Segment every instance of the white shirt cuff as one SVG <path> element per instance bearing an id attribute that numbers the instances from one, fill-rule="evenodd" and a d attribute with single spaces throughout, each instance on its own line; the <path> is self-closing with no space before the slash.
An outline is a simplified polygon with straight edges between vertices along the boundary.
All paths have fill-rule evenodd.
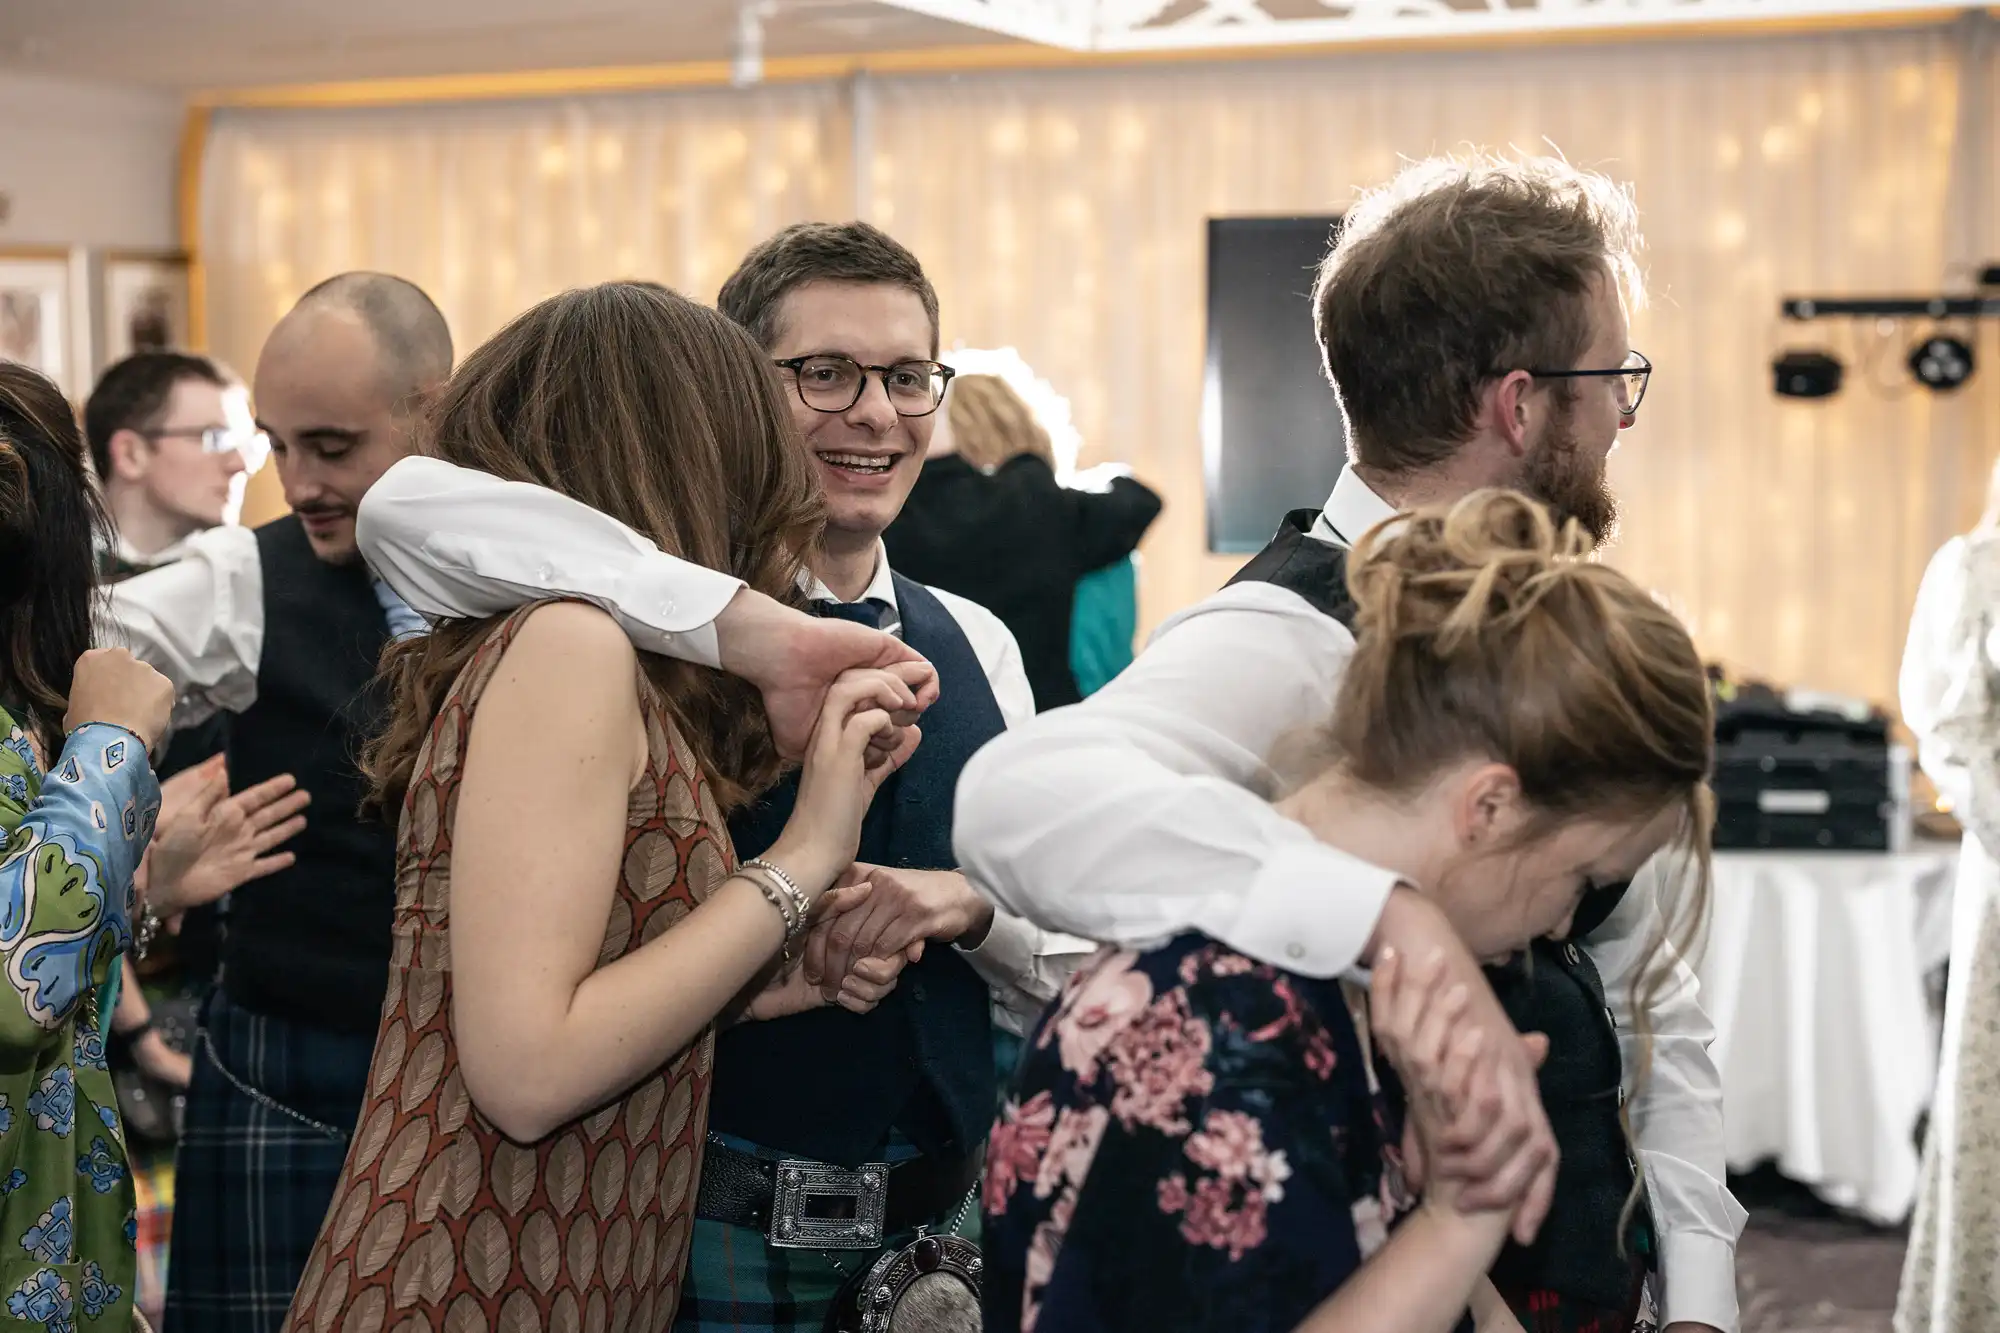
<path id="1" fill-rule="evenodd" d="M 1354 967 L 1362 955 L 1399 876 L 1309 838 L 1295 845 L 1273 848 L 1243 896 L 1209 909 L 1197 926 L 1256 960 L 1304 975 L 1323 978 L 1341 975 Z M 1225 919 L 1212 919 L 1231 906 L 1237 910 Z"/>
<path id="2" fill-rule="evenodd" d="M 663 555 L 643 557 L 629 573 L 614 610 L 640 647 L 712 668 L 720 668 L 719 638 L 714 623 L 744 584 L 733 576 Z M 659 630 L 662 642 L 655 644 L 646 642 L 645 629 Z"/>
<path id="3" fill-rule="evenodd" d="M 1014 985 L 1033 973 L 1036 930 L 1029 922 L 996 909 L 989 929 L 980 943 L 970 948 L 954 945 L 955 949 L 990 986 Z"/>
<path id="4" fill-rule="evenodd" d="M 1663 1328 L 1679 1321 L 1710 1325 L 1724 1333 L 1737 1333 L 1739 1315 L 1735 1274 L 1735 1246 L 1718 1237 L 1700 1232 L 1665 1232 L 1660 1235 L 1661 1323 Z"/>

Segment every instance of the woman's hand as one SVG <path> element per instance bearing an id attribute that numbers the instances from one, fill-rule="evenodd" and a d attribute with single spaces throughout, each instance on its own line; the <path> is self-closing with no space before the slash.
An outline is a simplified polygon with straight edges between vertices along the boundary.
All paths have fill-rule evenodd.
<path id="1" fill-rule="evenodd" d="M 186 1090 L 191 1084 L 193 1069 L 192 1057 L 172 1049 L 156 1030 L 148 1029 L 132 1044 L 131 1051 L 134 1062 L 142 1072 L 177 1090 Z"/>
<path id="2" fill-rule="evenodd" d="M 909 960 L 901 953 L 891 958 L 866 957 L 855 960 L 846 974 L 823 983 L 808 980 L 806 969 L 796 964 L 777 973 L 743 1010 L 742 1018 L 747 1021 L 764 1021 L 834 1004 L 861 1015 L 870 1012 L 894 989 L 899 974 Z M 833 921 L 862 907 L 873 890 L 872 884 L 863 879 L 831 890 L 821 898 L 816 913 L 815 934 L 827 930 Z"/>
<path id="3" fill-rule="evenodd" d="M 67 732 L 92 722 L 119 726 L 137 735 L 150 752 L 166 732 L 175 693 L 168 679 L 123 648 L 100 648 L 86 651 L 75 664 L 64 725 Z"/>
<path id="4" fill-rule="evenodd" d="M 849 670 L 833 684 L 807 750 L 794 811 L 777 843 L 766 856 L 794 876 L 808 896 L 816 898 L 852 864 L 858 847 L 862 820 L 881 782 L 907 759 L 921 739 L 917 726 L 896 727 L 892 714 L 912 712 L 918 705 L 914 685 L 920 685 L 932 674 L 928 663 L 899 663 L 883 669 Z"/>
<path id="5" fill-rule="evenodd" d="M 243 884 L 291 866 L 294 853 L 274 850 L 306 827 L 302 812 L 311 799 L 289 775 L 279 775 L 230 798 L 226 770 L 205 768 L 206 780 L 184 800 L 170 821 L 160 823 L 148 853 L 146 901 L 153 913 L 165 919 L 214 901 Z"/>

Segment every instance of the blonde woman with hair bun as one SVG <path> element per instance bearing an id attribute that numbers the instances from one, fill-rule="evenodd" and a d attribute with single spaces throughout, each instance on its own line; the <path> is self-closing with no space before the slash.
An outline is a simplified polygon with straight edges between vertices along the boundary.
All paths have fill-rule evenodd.
<path id="1" fill-rule="evenodd" d="M 1057 459 L 1050 433 L 1021 394 L 1002 376 L 966 373 L 953 379 L 922 471 L 897 521 L 883 534 L 892 564 L 913 579 L 969 598 L 997 614 L 1017 639 L 1039 711 L 1076 702 L 1084 696 L 1071 660 L 1078 583 L 1128 560 L 1162 507 L 1159 495 L 1130 477 L 1115 477 L 1102 493 L 1065 487 L 1057 479 Z M 1125 659 L 1130 660 L 1130 632 L 1127 628 Z"/>
<path id="2" fill-rule="evenodd" d="M 1484 1034 L 1462 1020 L 1470 997 L 1432 958 L 1380 953 L 1368 989 L 1263 963 L 1193 931 L 1151 949 L 1106 951 L 1075 976 L 1039 1024 L 990 1140 L 984 1180 L 988 1333 L 1121 1329 L 1328 1333 L 1445 1333 L 1477 1309 L 1482 1327 L 1516 1327 L 1486 1276 L 1509 1233 L 1512 1204 L 1483 1212 L 1463 1204 L 1458 1181 L 1424 1178 L 1438 1135 L 1464 1107 Z M 1391 871 L 1435 904 L 1477 958 L 1494 963 L 1567 931 L 1587 888 L 1629 879 L 1652 855 L 1674 844 L 1696 865 L 1690 915 L 1706 896 L 1712 713 L 1703 665 L 1684 627 L 1649 594 L 1611 567 L 1588 560 L 1589 538 L 1517 492 L 1486 490 L 1381 526 L 1356 546 L 1347 569 L 1358 643 L 1317 741 L 1329 762 L 1278 807 L 1317 840 Z M 1665 976 L 1672 956 L 1659 939 L 1644 975 Z"/>

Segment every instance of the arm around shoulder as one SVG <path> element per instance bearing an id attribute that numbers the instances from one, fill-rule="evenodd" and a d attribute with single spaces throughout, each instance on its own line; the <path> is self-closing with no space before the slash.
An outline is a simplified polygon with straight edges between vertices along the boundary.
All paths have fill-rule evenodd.
<path id="1" fill-rule="evenodd" d="M 370 488 L 357 513 L 356 539 L 370 566 L 418 612 L 434 617 L 480 617 L 503 613 L 531 601 L 553 597 L 577 598 L 607 609 L 641 649 L 713 667 L 719 664 L 714 622 L 742 586 L 738 578 L 668 555 L 636 531 L 587 505 L 543 486 L 500 478 L 432 458 L 414 457 L 398 461 Z"/>

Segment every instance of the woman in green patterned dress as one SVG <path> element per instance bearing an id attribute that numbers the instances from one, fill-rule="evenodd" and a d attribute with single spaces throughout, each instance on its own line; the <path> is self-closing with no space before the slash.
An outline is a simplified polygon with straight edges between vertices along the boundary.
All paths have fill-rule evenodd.
<path id="1" fill-rule="evenodd" d="M 173 693 L 166 680 L 121 649 L 90 650 L 94 538 L 102 520 L 72 412 L 54 384 L 22 366 L 0 363 L 0 836 L 0 955 L 6 978 L 0 989 L 0 1333 L 123 1330 L 133 1323 L 132 1189 L 101 1032 L 111 979 L 132 939 L 132 880 L 150 837 L 160 798 L 146 750 L 165 730 Z"/>

